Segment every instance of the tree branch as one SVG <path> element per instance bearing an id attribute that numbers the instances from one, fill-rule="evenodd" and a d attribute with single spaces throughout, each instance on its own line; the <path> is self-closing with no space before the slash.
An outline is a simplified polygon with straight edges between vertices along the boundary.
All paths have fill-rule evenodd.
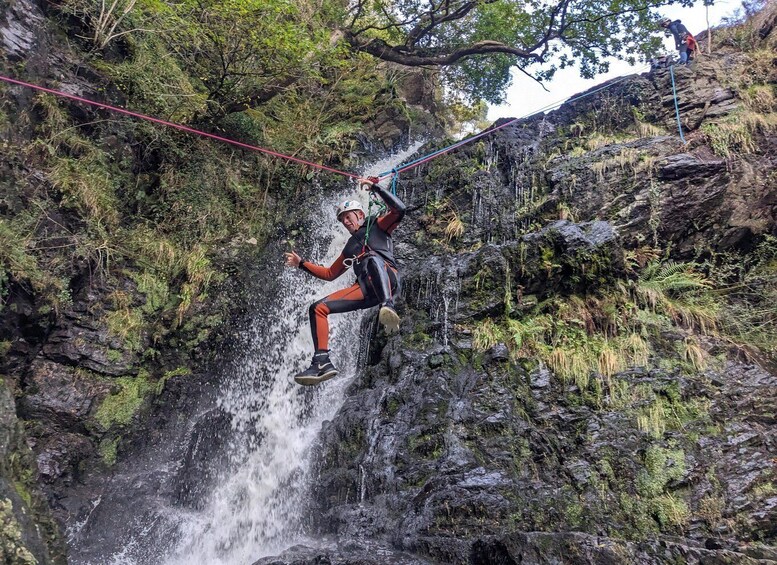
<path id="1" fill-rule="evenodd" d="M 487 40 L 477 42 L 465 47 L 457 49 L 449 53 L 439 54 L 431 50 L 408 51 L 401 47 L 392 46 L 381 39 L 373 39 L 367 42 L 363 42 L 346 30 L 345 37 L 354 48 L 372 55 L 383 60 L 409 66 L 444 66 L 451 65 L 464 58 L 476 55 L 483 55 L 500 53 L 540 62 L 540 55 L 499 42 Z"/>

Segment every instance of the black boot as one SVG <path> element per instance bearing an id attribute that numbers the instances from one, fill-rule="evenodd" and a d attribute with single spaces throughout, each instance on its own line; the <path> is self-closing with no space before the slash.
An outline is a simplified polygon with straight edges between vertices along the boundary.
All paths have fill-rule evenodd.
<path id="1" fill-rule="evenodd" d="M 378 259 L 374 257 L 370 257 L 367 261 L 366 269 L 370 276 L 372 288 L 374 292 L 381 304 L 379 315 L 379 322 L 385 326 L 386 333 L 390 334 L 398 331 L 400 319 L 394 307 L 393 297 L 391 292 L 389 279 L 384 267 L 380 263 Z"/>
<path id="2" fill-rule="evenodd" d="M 306 386 L 315 385 L 332 378 L 338 374 L 337 370 L 330 361 L 328 351 L 315 352 L 310 368 L 296 375 L 294 379 L 298 384 Z"/>

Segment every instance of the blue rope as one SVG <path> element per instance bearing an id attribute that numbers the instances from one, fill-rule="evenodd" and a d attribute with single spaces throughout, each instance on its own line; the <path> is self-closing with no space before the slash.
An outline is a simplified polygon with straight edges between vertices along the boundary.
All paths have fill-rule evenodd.
<path id="1" fill-rule="evenodd" d="M 572 98 L 561 100 L 548 105 L 533 112 L 518 118 L 515 118 L 497 128 L 493 128 L 467 138 L 423 156 L 410 162 L 398 166 L 377 176 L 384 177 L 394 172 L 395 174 L 412 167 L 418 163 L 429 159 L 439 154 L 452 150 L 479 138 L 489 134 L 498 129 L 504 128 L 513 123 L 544 112 L 557 108 L 566 103 L 574 102 L 595 94 L 629 78 L 633 75 L 626 75 L 595 89 Z M 650 68 L 645 66 L 642 70 L 647 70 Z"/>
<path id="2" fill-rule="evenodd" d="M 393 175 L 391 185 L 391 190 L 392 194 L 396 195 L 397 193 L 397 185 L 399 176 L 399 172 L 396 167 L 392 169 L 392 171 Z"/>
<path id="3" fill-rule="evenodd" d="M 685 139 L 683 134 L 680 116 L 675 82 L 674 71 L 674 65 L 670 65 L 670 71 L 672 86 L 676 116 L 677 123 L 680 137 L 683 144 L 687 143 Z"/>

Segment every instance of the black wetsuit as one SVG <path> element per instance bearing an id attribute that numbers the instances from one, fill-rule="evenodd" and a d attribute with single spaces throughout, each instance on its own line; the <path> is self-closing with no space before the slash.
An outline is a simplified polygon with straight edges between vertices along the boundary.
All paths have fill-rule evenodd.
<path id="1" fill-rule="evenodd" d="M 397 196 L 382 188 L 377 188 L 376 192 L 388 207 L 388 211 L 379 217 L 372 217 L 369 222 L 369 235 L 367 235 L 368 223 L 367 221 L 350 237 L 341 253 L 330 267 L 325 267 L 305 261 L 300 262 L 300 268 L 323 280 L 334 280 L 352 266 L 357 277 L 357 281 L 354 285 L 331 294 L 312 304 L 309 309 L 311 331 L 316 351 L 328 350 L 328 314 L 333 313 L 342 313 L 371 307 L 380 304 L 389 303 L 393 305 L 393 298 L 399 290 L 400 281 L 397 264 L 393 252 L 393 243 L 391 235 L 405 214 L 405 206 Z"/>

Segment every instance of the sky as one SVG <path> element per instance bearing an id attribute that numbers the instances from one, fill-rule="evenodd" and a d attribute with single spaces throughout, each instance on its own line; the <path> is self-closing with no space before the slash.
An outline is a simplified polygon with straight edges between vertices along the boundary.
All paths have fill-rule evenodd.
<path id="1" fill-rule="evenodd" d="M 613 60 L 608 73 L 587 80 L 580 77 L 577 69 L 569 68 L 558 71 L 553 80 L 545 85 L 549 92 L 545 90 L 534 81 L 520 73 L 513 74 L 513 83 L 508 90 L 505 104 L 489 106 L 488 121 L 494 121 L 499 118 L 521 118 L 589 89 L 596 85 L 617 77 L 633 74 L 637 72 L 645 72 L 647 65 L 640 63 L 634 68 L 622 61 Z M 676 5 L 664 7 L 660 11 L 662 15 L 673 19 L 680 19 L 694 36 L 707 28 L 705 10 L 702 1 L 690 8 L 686 8 Z M 740 0 L 715 0 L 714 5 L 709 8 L 710 27 L 714 27 L 719 24 L 723 18 L 730 16 L 741 6 Z M 666 50 L 670 53 L 676 52 L 673 39 L 669 37 L 664 40 Z"/>

